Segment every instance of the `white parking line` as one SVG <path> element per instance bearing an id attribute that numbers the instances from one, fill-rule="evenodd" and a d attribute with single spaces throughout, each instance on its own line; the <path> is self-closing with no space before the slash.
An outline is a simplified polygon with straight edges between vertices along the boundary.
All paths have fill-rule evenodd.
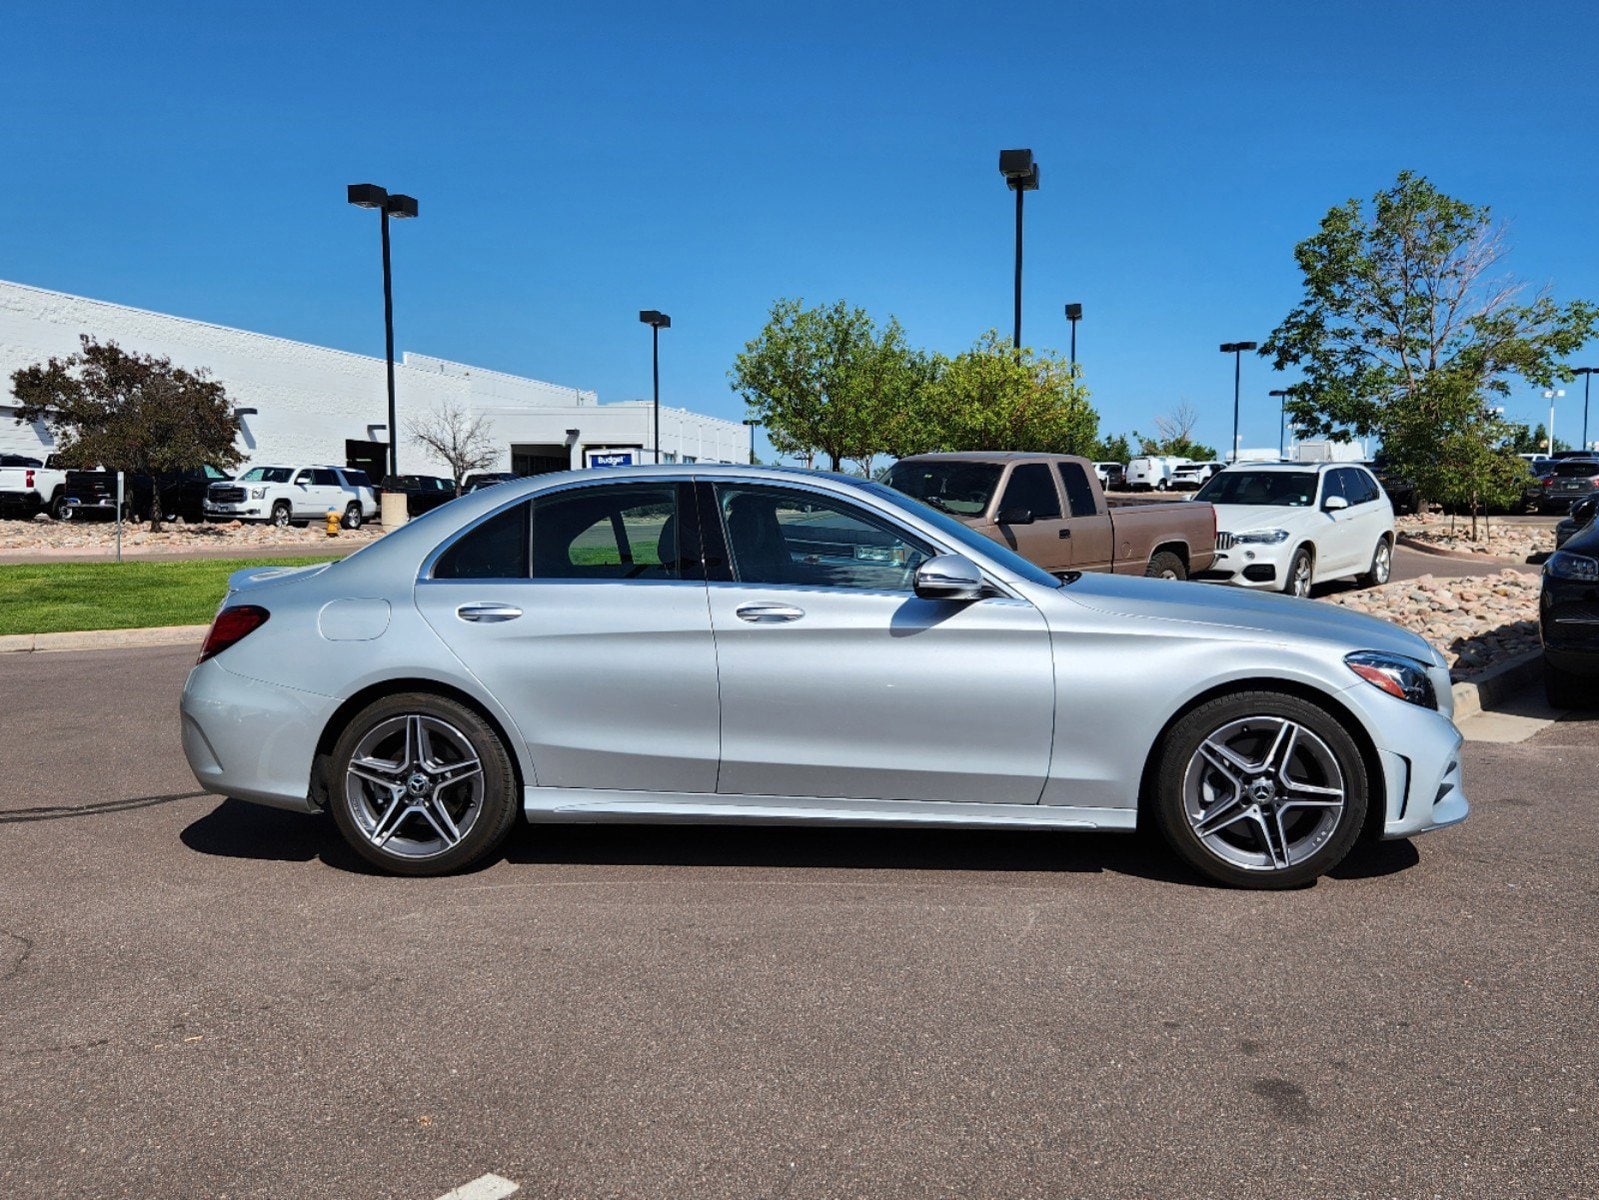
<path id="1" fill-rule="evenodd" d="M 439 1200 L 500 1200 L 511 1195 L 520 1189 L 518 1184 L 495 1174 L 490 1173 L 454 1189 L 439 1198 Z"/>

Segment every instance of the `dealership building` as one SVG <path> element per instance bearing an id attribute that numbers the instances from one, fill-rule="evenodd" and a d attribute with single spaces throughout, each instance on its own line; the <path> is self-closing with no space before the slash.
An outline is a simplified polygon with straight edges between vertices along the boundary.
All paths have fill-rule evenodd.
<path id="1" fill-rule="evenodd" d="M 384 475 L 388 442 L 385 360 L 0 281 L 0 451 L 45 458 L 55 447 L 44 423 L 18 424 L 9 378 L 16 369 L 77 352 L 81 333 L 135 352 L 164 356 L 183 368 L 207 368 L 226 388 L 241 417 L 240 449 L 245 463 L 345 465 L 364 469 L 376 479 Z M 402 472 L 449 474 L 444 463 L 403 435 L 408 422 L 451 403 L 480 418 L 500 457 L 490 469 L 535 474 L 590 465 L 652 461 L 655 452 L 653 407 L 649 401 L 600 402 L 593 392 L 407 352 L 395 364 L 396 403 L 401 431 L 399 459 Z M 662 462 L 747 462 L 749 430 L 740 423 L 664 406 L 659 417 Z"/>

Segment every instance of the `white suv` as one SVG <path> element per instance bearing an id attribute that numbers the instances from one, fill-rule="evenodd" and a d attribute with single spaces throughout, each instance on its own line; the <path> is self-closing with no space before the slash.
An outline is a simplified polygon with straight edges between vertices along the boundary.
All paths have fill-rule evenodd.
<path id="1" fill-rule="evenodd" d="M 207 492 L 203 507 L 206 518 L 214 520 L 265 520 L 279 526 L 325 519 L 328 510 L 338 512 L 344 527 L 354 529 L 378 514 L 377 495 L 363 471 L 323 465 L 302 467 L 258 466 L 250 468 L 234 480 L 212 484 Z"/>
<path id="2" fill-rule="evenodd" d="M 1386 583 L 1390 574 L 1395 523 L 1392 504 L 1371 472 L 1359 465 L 1278 463 L 1231 465 L 1214 475 L 1194 497 L 1216 506 L 1216 557 L 1211 567 L 1193 578 L 1282 591 L 1295 596 L 1308 596 L 1312 583 L 1357 576 L 1370 587 Z"/>

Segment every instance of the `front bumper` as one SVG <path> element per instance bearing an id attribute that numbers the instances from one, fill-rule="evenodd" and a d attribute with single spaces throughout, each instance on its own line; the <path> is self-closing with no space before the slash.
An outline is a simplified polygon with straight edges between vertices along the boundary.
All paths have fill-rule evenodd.
<path id="1" fill-rule="evenodd" d="M 310 795 L 312 763 L 317 742 L 337 706 L 337 699 L 260 681 L 228 671 L 216 657 L 198 665 L 190 672 L 180 703 L 182 743 L 185 756 L 198 782 L 208 791 L 298 812 L 317 811 Z"/>
<path id="2" fill-rule="evenodd" d="M 1279 590 L 1282 586 L 1295 543 L 1290 539 L 1278 545 L 1264 544 L 1236 544 L 1225 550 L 1217 550 L 1209 568 L 1195 573 L 1194 578 L 1201 581 L 1223 583 L 1264 590 Z"/>
<path id="3" fill-rule="evenodd" d="M 203 511 L 206 517 L 217 519 L 263 519 L 265 515 L 263 508 L 264 502 L 253 501 L 237 503 L 219 503 L 208 500 L 203 503 Z"/>
<path id="4" fill-rule="evenodd" d="M 1447 673 L 1440 668 L 1431 672 L 1445 711 L 1435 711 L 1400 701 L 1363 682 L 1341 694 L 1343 699 L 1358 710 L 1360 718 L 1373 739 L 1383 774 L 1383 819 L 1381 836 L 1385 839 L 1403 838 L 1460 823 L 1469 815 L 1469 803 L 1463 790 L 1461 770 L 1462 737 L 1449 715 L 1452 710 Z"/>

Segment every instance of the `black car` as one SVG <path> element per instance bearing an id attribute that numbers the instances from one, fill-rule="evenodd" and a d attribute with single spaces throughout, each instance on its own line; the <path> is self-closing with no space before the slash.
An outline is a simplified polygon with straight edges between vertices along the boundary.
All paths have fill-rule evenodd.
<path id="1" fill-rule="evenodd" d="M 408 516 L 415 517 L 440 506 L 456 497 L 454 480 L 433 476 L 403 474 L 385 478 L 381 488 L 382 492 L 405 494 Z"/>
<path id="2" fill-rule="evenodd" d="M 1580 530 L 1592 523 L 1599 512 L 1599 494 L 1595 494 L 1573 505 L 1569 516 L 1558 523 L 1556 527 L 1556 549 L 1560 548 Z"/>
<path id="3" fill-rule="evenodd" d="M 1537 510 L 1542 514 L 1567 512 L 1575 502 L 1585 499 L 1599 491 L 1599 458 L 1590 457 L 1568 457 L 1550 463 L 1544 478 L 1544 485 Z"/>
<path id="4" fill-rule="evenodd" d="M 1421 512 L 1422 500 L 1415 482 L 1394 472 L 1383 457 L 1379 457 L 1364 464 L 1376 477 L 1390 501 L 1396 515 L 1415 514 Z"/>
<path id="5" fill-rule="evenodd" d="M 1540 600 L 1540 630 L 1543 646 L 1544 676 L 1548 701 L 1556 707 L 1578 707 L 1591 703 L 1599 692 L 1599 523 L 1590 523 L 1544 562 Z"/>

